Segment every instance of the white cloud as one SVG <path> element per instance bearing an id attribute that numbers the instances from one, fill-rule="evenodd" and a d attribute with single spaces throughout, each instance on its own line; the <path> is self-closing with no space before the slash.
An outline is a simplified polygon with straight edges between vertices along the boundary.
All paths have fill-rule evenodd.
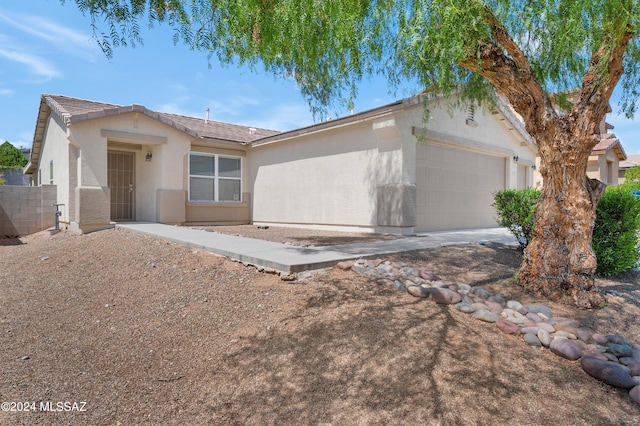
<path id="1" fill-rule="evenodd" d="M 28 34 L 57 47 L 58 49 L 74 56 L 79 56 L 91 62 L 95 62 L 96 54 L 99 50 L 96 44 L 89 35 L 82 33 L 70 28 L 60 25 L 55 22 L 43 17 L 38 16 L 13 13 L 0 9 L 0 21 L 4 22 L 23 33 Z"/>
<path id="2" fill-rule="evenodd" d="M 14 94 L 15 92 L 13 90 L 9 89 L 0 89 L 0 96 L 10 96 Z"/>
<path id="3" fill-rule="evenodd" d="M 29 70 L 33 74 L 45 77 L 49 80 L 53 78 L 61 76 L 60 72 L 50 63 L 41 57 L 22 52 L 2 49 L 0 47 L 0 56 L 12 61 L 25 65 Z"/>

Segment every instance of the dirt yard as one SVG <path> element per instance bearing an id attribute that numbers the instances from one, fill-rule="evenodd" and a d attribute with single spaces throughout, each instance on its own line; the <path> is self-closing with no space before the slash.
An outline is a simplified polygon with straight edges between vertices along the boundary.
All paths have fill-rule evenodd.
<path id="1" fill-rule="evenodd" d="M 503 334 L 494 325 L 480 322 L 449 307 L 374 284 L 350 272 L 333 269 L 303 274 L 293 283 L 193 248 L 121 230 L 110 230 L 79 236 L 64 232 L 51 236 L 45 232 L 22 238 L 0 240 L 0 401 L 22 411 L 0 411 L 0 425 L 304 425 L 640 425 L 640 408 L 624 391 L 602 384 L 583 372 L 579 364 L 525 345 L 520 338 Z M 579 311 L 530 297 L 509 281 L 521 260 L 516 250 L 501 246 L 464 245 L 396 255 L 388 258 L 431 269 L 443 279 L 457 283 L 482 284 L 495 293 L 527 303 L 544 302 L 558 315 L 573 317 L 603 333 L 622 333 L 636 342 L 640 341 L 640 290 L 638 273 L 599 283 L 618 295 L 609 297 L 609 306 L 596 312 Z M 260 237 L 304 246 L 349 242 L 364 236 L 271 228 Z M 256 229 L 244 227 L 247 236 Z"/>

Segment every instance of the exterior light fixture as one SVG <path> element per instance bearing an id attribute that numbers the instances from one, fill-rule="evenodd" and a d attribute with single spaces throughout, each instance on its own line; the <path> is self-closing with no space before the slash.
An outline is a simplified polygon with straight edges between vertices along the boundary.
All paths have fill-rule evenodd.
<path id="1" fill-rule="evenodd" d="M 148 162 L 150 162 L 152 158 L 152 154 L 149 150 L 146 155 L 145 160 Z"/>
<path id="2" fill-rule="evenodd" d="M 518 163 L 519 159 L 520 158 L 516 155 L 512 157 L 514 158 L 513 159 L 515 163 Z"/>

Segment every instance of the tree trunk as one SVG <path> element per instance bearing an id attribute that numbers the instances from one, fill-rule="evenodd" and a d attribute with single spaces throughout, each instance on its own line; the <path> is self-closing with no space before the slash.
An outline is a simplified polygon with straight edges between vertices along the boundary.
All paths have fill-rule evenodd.
<path id="1" fill-rule="evenodd" d="M 536 212 L 536 220 L 534 228 L 534 237 L 526 249 L 519 275 L 520 283 L 527 289 L 561 303 L 569 303 L 581 308 L 595 308 L 603 305 L 604 299 L 595 285 L 596 258 L 592 250 L 592 233 L 595 221 L 595 212 L 597 204 L 605 188 L 605 184 L 597 180 L 588 178 L 586 174 L 587 164 L 593 141 L 572 139 L 571 132 L 556 132 L 552 143 L 540 144 L 541 167 L 540 171 L 543 177 L 543 186 Z"/>

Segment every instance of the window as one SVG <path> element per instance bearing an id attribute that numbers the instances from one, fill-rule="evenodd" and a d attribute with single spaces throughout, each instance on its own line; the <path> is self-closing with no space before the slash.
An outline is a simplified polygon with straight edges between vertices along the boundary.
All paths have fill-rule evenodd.
<path id="1" fill-rule="evenodd" d="M 241 179 L 241 158 L 237 157 L 232 157 L 210 154 L 190 153 L 189 170 L 189 201 L 214 202 L 240 202 L 242 186 Z"/>
<path id="2" fill-rule="evenodd" d="M 53 184 L 54 180 L 54 175 L 53 160 L 50 160 L 50 176 L 49 183 L 52 184 Z"/>

